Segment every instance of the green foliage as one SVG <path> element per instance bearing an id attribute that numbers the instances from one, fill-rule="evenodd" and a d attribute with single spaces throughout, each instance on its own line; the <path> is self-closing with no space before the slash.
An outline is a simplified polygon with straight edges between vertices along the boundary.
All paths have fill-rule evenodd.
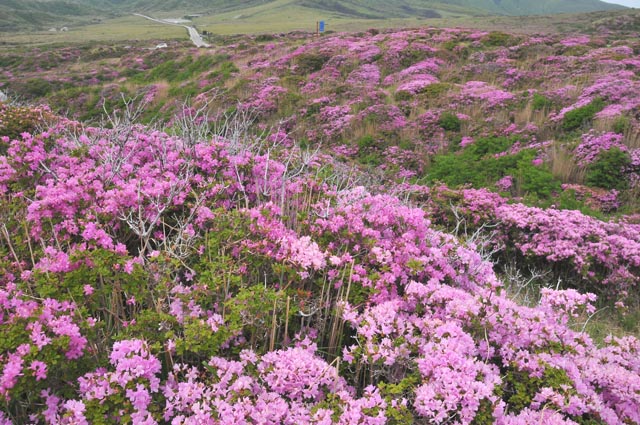
<path id="1" fill-rule="evenodd" d="M 220 75 L 228 75 L 233 72 L 238 72 L 234 64 L 229 62 L 229 55 L 219 54 L 221 55 L 200 55 L 195 58 L 188 56 L 181 60 L 177 60 L 173 59 L 164 61 L 152 68 L 148 74 L 139 74 L 132 79 L 139 83 L 144 83 L 150 81 L 166 80 L 170 82 L 179 82 L 189 80 L 206 71 L 210 70 L 215 66 L 220 64 Z"/>
<path id="2" fill-rule="evenodd" d="M 619 148 L 615 147 L 600 153 L 597 160 L 588 166 L 585 177 L 585 180 L 588 185 L 599 187 L 606 189 L 613 189 L 622 190 L 628 187 L 628 183 L 625 177 L 625 168 L 629 166 L 631 161 L 628 153 L 621 151 Z"/>
<path id="3" fill-rule="evenodd" d="M 239 68 L 231 61 L 225 61 L 220 64 L 218 69 L 211 74 L 212 77 L 220 79 L 223 82 L 229 79 L 232 74 L 239 72 Z"/>
<path id="4" fill-rule="evenodd" d="M 533 150 L 523 150 L 513 155 L 495 155 L 507 151 L 514 143 L 515 139 L 503 137 L 488 137 L 479 139 L 460 152 L 454 152 L 435 156 L 425 178 L 426 182 L 431 183 L 438 181 L 442 182 L 451 187 L 470 185 L 475 188 L 490 187 L 503 177 L 508 175 L 513 176 L 516 184 L 515 191 L 539 198 L 547 198 L 560 189 L 560 182 L 555 179 L 549 170 L 541 166 L 531 164 L 538 154 Z"/>
<path id="5" fill-rule="evenodd" d="M 478 160 L 487 155 L 498 154 L 507 151 L 515 143 L 516 139 L 504 137 L 483 137 L 485 138 L 480 138 L 464 149 L 471 157 Z"/>
<path id="6" fill-rule="evenodd" d="M 561 127 L 566 131 L 570 131 L 578 129 L 582 127 L 592 120 L 596 113 L 597 113 L 603 109 L 605 105 L 603 99 L 597 98 L 587 105 L 571 110 L 564 115 Z"/>
<path id="7" fill-rule="evenodd" d="M 546 109 L 550 108 L 553 104 L 553 102 L 549 99 L 542 95 L 538 93 L 534 93 L 532 99 L 532 106 L 533 110 L 537 111 Z"/>
<path id="8" fill-rule="evenodd" d="M 315 72 L 321 69 L 325 63 L 329 60 L 329 56 L 322 54 L 309 53 L 305 53 L 300 55 L 295 58 L 295 62 L 297 74 L 304 75 Z"/>
<path id="9" fill-rule="evenodd" d="M 36 98 L 43 97 L 50 93 L 52 90 L 52 85 L 50 82 L 40 78 L 35 78 L 26 81 L 24 91 L 28 96 Z"/>
<path id="10" fill-rule="evenodd" d="M 135 299 L 138 305 L 144 305 L 150 296 L 147 273 L 139 266 L 134 266 L 130 273 L 124 271 L 126 259 L 110 251 L 103 249 L 96 249 L 79 254 L 71 259 L 79 264 L 77 268 L 64 274 L 59 284 L 52 284 L 52 275 L 38 275 L 36 281 L 36 290 L 39 296 L 55 298 L 59 300 L 84 300 L 83 306 L 89 316 L 99 319 L 106 335 L 111 335 L 122 328 L 122 324 L 134 318 L 136 311 L 136 307 L 126 301 Z M 94 290 L 91 295 L 85 295 L 85 285 L 91 286 Z"/>
<path id="11" fill-rule="evenodd" d="M 416 147 L 416 145 L 411 140 L 403 139 L 398 142 L 397 146 L 401 149 L 408 151 L 414 151 Z"/>
<path id="12" fill-rule="evenodd" d="M 617 320 L 620 324 L 624 331 L 630 333 L 634 334 L 638 334 L 640 327 L 640 311 L 635 310 L 630 312 L 620 313 L 617 314 Z"/>
<path id="13" fill-rule="evenodd" d="M 154 352 L 161 352 L 167 340 L 174 339 L 178 337 L 177 333 L 180 326 L 174 316 L 163 312 L 158 312 L 150 309 L 146 309 L 136 314 L 135 322 L 126 328 L 119 334 L 118 339 L 135 338 L 141 338 L 145 340 Z"/>
<path id="14" fill-rule="evenodd" d="M 456 132 L 460 131 L 461 126 L 461 122 L 457 115 L 451 112 L 446 111 L 439 117 L 438 123 L 444 130 Z"/>
<path id="15" fill-rule="evenodd" d="M 255 41 L 260 42 L 266 42 L 275 40 L 275 36 L 271 34 L 259 34 L 255 36 Z"/>
<path id="16" fill-rule="evenodd" d="M 410 92 L 403 90 L 402 90 L 395 93 L 394 98 L 397 102 L 403 102 L 410 101 L 413 97 L 413 96 Z"/>
<path id="17" fill-rule="evenodd" d="M 504 377 L 503 384 L 504 392 L 503 397 L 513 412 L 517 413 L 529 406 L 540 389 L 546 387 L 562 391 L 564 386 L 572 387 L 572 382 L 564 370 L 546 366 L 542 377 L 538 378 L 531 375 L 527 372 L 521 371 L 514 367 L 509 369 Z"/>
<path id="18" fill-rule="evenodd" d="M 447 83 L 435 83 L 428 85 L 421 90 L 421 95 L 422 95 L 428 98 L 438 98 L 442 96 L 447 93 L 451 89 L 451 85 Z"/>
<path id="19" fill-rule="evenodd" d="M 406 49 L 401 51 L 400 64 L 404 69 L 426 58 L 428 54 L 423 50 Z"/>
<path id="20" fill-rule="evenodd" d="M 357 141 L 357 145 L 359 149 L 358 154 L 358 161 L 362 164 L 372 166 L 377 166 L 383 163 L 384 159 L 381 150 L 379 146 L 381 142 L 372 135 L 366 135 L 361 138 Z"/>
<path id="21" fill-rule="evenodd" d="M 278 327 L 282 323 L 290 319 L 285 317 L 286 305 L 286 292 L 278 291 L 270 287 L 265 287 L 263 283 L 245 288 L 241 288 L 239 292 L 225 303 L 225 321 L 227 330 L 242 330 L 251 347 L 265 353 L 269 347 L 267 343 L 270 339 L 269 330 L 274 326 Z M 289 311 L 291 316 L 293 311 Z"/>
<path id="22" fill-rule="evenodd" d="M 280 85 L 283 87 L 294 90 L 299 88 L 305 81 L 304 77 L 297 75 L 288 75 L 280 79 Z M 313 105 L 309 105 L 309 107 L 311 106 Z M 319 104 L 318 109 L 319 111 Z"/>
<path id="23" fill-rule="evenodd" d="M 333 422 L 338 423 L 343 412 L 343 404 L 340 398 L 337 394 L 328 393 L 325 399 L 318 403 L 311 409 L 311 413 L 314 414 L 321 409 L 327 409 L 332 411 L 333 413 L 331 416 Z"/>
<path id="24" fill-rule="evenodd" d="M 563 53 L 564 56 L 582 56 L 586 54 L 590 50 L 588 46 L 578 45 L 574 46 L 571 46 L 566 49 Z"/>
<path id="25" fill-rule="evenodd" d="M 497 47 L 508 47 L 517 44 L 518 40 L 511 35 L 503 32 L 497 31 L 492 31 L 484 38 L 483 43 L 488 46 Z"/>
<path id="26" fill-rule="evenodd" d="M 514 174 L 520 187 L 519 190 L 525 194 L 534 194 L 536 197 L 549 198 L 556 192 L 560 190 L 561 186 L 559 181 L 557 181 L 550 171 L 542 167 L 533 165 L 534 153 L 530 151 L 531 155 L 525 154 L 519 159 L 516 165 L 516 171 Z"/>
<path id="27" fill-rule="evenodd" d="M 197 82 L 193 81 L 189 81 L 179 85 L 171 87 L 168 92 L 168 95 L 173 98 L 178 98 L 187 99 L 196 97 L 201 91 L 199 87 Z"/>
<path id="28" fill-rule="evenodd" d="M 239 234 L 246 232 L 245 228 L 247 224 L 245 218 L 236 213 L 225 213 L 219 210 L 215 212 L 216 218 L 215 227 L 207 233 L 204 242 L 205 249 L 204 253 L 193 266 L 199 277 L 199 283 L 206 288 L 208 295 L 199 301 L 201 306 L 206 309 L 212 309 L 215 303 L 225 300 L 243 285 L 244 281 L 237 269 L 238 265 L 231 255 L 228 248 Z"/>
<path id="29" fill-rule="evenodd" d="M 574 190 L 564 190 L 552 201 L 559 209 L 576 210 L 581 212 L 586 215 L 591 216 L 603 220 L 604 216 L 601 212 L 594 210 L 588 206 L 585 202 L 576 198 L 576 194 Z"/>
<path id="30" fill-rule="evenodd" d="M 371 135 L 367 135 L 360 138 L 357 142 L 357 144 L 359 149 L 370 149 L 375 147 L 377 143 L 376 139 Z"/>
<path id="31" fill-rule="evenodd" d="M 377 166 L 381 165 L 384 161 L 384 159 L 380 153 L 378 152 L 370 152 L 363 155 L 359 155 L 358 157 L 358 161 L 363 164 L 366 165 L 373 166 Z"/>
<path id="32" fill-rule="evenodd" d="M 409 408 L 398 403 L 395 407 L 392 407 L 392 401 L 399 400 L 403 398 L 407 399 L 411 398 L 415 390 L 420 385 L 420 376 L 416 373 L 404 377 L 399 383 L 394 383 L 380 382 L 378 386 L 381 395 L 385 400 L 389 406 L 385 412 L 389 424 L 412 424 L 415 420 L 412 413 Z"/>
<path id="33" fill-rule="evenodd" d="M 187 318 L 183 325 L 183 338 L 176 340 L 176 354 L 191 358 L 195 356 L 199 359 L 205 360 L 219 353 L 222 345 L 241 327 L 240 323 L 234 320 L 237 318 L 232 316 L 225 324 L 214 331 L 204 320 L 200 319 Z"/>
<path id="34" fill-rule="evenodd" d="M 442 46 L 445 50 L 452 51 L 459 45 L 459 42 L 456 40 L 448 40 L 442 44 Z"/>
<path id="35" fill-rule="evenodd" d="M 493 414 L 494 408 L 493 404 L 490 400 L 486 399 L 482 399 L 476 415 L 470 425 L 492 425 L 495 421 Z"/>
<path id="36" fill-rule="evenodd" d="M 281 98 L 278 102 L 278 114 L 281 116 L 286 117 L 290 116 L 298 111 L 303 103 L 305 99 L 299 94 L 293 91 L 287 91 Z"/>

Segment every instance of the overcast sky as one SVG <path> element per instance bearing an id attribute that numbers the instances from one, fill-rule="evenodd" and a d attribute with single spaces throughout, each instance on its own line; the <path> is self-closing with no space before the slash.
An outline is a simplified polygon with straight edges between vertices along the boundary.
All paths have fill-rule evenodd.
<path id="1" fill-rule="evenodd" d="M 610 3 L 612 3 L 624 5 L 629 7 L 640 8 L 640 0 L 601 0 Z"/>

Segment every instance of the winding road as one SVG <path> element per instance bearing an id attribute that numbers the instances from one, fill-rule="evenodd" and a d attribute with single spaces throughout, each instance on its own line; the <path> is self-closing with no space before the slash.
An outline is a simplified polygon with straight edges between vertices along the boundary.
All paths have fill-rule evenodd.
<path id="1" fill-rule="evenodd" d="M 195 45 L 197 47 L 210 47 L 210 44 L 206 43 L 198 32 L 194 27 L 177 23 L 172 22 L 165 20 L 159 19 L 136 13 L 134 15 L 156 22 L 168 25 L 179 26 L 184 27 L 188 32 L 191 40 Z"/>

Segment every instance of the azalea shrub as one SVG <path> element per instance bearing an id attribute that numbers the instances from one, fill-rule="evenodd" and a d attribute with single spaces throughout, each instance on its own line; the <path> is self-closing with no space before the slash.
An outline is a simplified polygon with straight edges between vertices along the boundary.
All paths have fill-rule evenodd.
<path id="1" fill-rule="evenodd" d="M 28 50 L 1 63 L 0 86 L 21 87 L 33 80 L 28 100 L 51 106 L 24 106 L 13 100 L 0 104 L 0 333 L 0 424 L 54 424 L 123 423 L 160 424 L 255 423 L 611 424 L 640 423 L 640 344 L 634 335 L 640 271 L 640 228 L 636 195 L 640 185 L 638 39 L 624 25 L 599 19 L 598 35 L 524 35 L 449 28 L 389 29 L 312 38 L 303 33 L 223 37 L 210 49 L 195 51 L 176 42 L 171 49 L 149 51 L 142 42 L 107 50 L 79 46 Z M 590 334 L 594 322 L 613 335 Z"/>
<path id="2" fill-rule="evenodd" d="M 2 175 L 2 209 L 14 212 L 8 224 L 23 229 L 23 234 L 9 233 L 3 238 L 2 307 L 0 326 L 4 335 L 0 378 L 5 422 L 80 423 L 213 423 L 229 421 L 383 423 L 388 421 L 444 423 L 452 418 L 461 423 L 505 423 L 546 419 L 552 405 L 556 421 L 638 422 L 638 342 L 632 338 L 612 339 L 601 348 L 572 324 L 592 313 L 596 296 L 573 289 L 544 289 L 537 305 L 523 306 L 510 299 L 498 275 L 472 244 L 435 228 L 429 215 L 438 216 L 437 208 L 415 208 L 392 195 L 372 193 L 362 187 L 340 188 L 318 178 L 318 170 L 330 157 L 308 161 L 301 151 L 225 139 L 189 139 L 136 125 L 107 129 L 61 120 L 54 128 L 9 140 Z M 495 238 L 550 263 L 568 261 L 593 287 L 600 278 L 623 291 L 633 289 L 639 266 L 630 248 L 632 230 L 584 219 L 591 227 L 583 242 L 567 241 L 567 250 L 558 250 L 558 239 L 540 248 L 538 235 L 557 234 L 547 212 L 506 204 L 501 197 L 480 192 L 462 192 L 469 216 L 498 217 L 508 238 Z M 591 261 L 593 236 L 625 253 L 605 250 Z M 568 229 L 560 214 L 557 225 Z M 538 217 L 548 223 L 539 228 Z"/>

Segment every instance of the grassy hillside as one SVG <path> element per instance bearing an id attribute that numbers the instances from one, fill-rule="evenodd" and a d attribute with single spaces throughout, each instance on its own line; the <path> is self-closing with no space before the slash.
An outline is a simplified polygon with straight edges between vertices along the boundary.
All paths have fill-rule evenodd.
<path id="1" fill-rule="evenodd" d="M 3 17 L 0 27 L 0 32 L 20 28 L 29 30 L 61 25 L 86 23 L 93 19 L 138 12 L 170 13 L 175 15 L 197 13 L 214 16 L 231 12 L 236 16 L 241 15 L 254 14 L 257 9 L 281 22 L 289 19 L 283 14 L 273 16 L 273 11 L 282 6 L 282 0 L 241 0 L 237 1 L 225 0 L 170 0 L 160 2 L 156 0 L 110 1 L 82 0 L 0 0 L 0 13 Z M 418 0 L 399 0 L 391 2 L 382 0 L 290 0 L 285 2 L 289 8 L 302 8 L 317 15 L 327 14 L 356 19 L 421 18 L 436 18 L 452 16 L 505 15 L 522 15 L 589 12 L 599 10 L 614 10 L 622 7 L 595 0 L 547 0 L 536 2 L 521 0 L 458 0 L 446 1 Z"/>
<path id="2" fill-rule="evenodd" d="M 18 28 L 27 29 L 41 28 L 51 26 L 61 27 L 70 23 L 86 23 L 90 22 L 92 18 L 109 16 L 112 13 L 109 8 L 101 8 L 85 2 L 71 1 L 42 1 L 0 0 L 0 31 L 6 31 Z"/>

